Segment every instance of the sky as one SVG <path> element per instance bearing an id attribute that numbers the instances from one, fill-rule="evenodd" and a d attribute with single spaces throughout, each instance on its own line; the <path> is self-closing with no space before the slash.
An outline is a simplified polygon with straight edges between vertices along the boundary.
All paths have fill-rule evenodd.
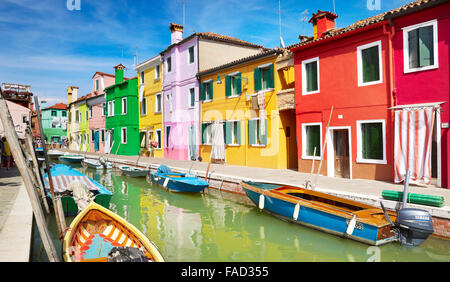
<path id="1" fill-rule="evenodd" d="M 195 32 L 213 32 L 234 37 L 269 48 L 280 47 L 280 14 L 281 18 L 281 35 L 286 46 L 297 43 L 300 33 L 312 37 L 312 26 L 308 21 L 318 9 L 334 12 L 339 16 L 336 21 L 337 27 L 345 27 L 359 20 L 376 15 L 411 2 L 413 0 L 317 0 L 313 1 L 293 0 L 168 0 L 162 1 L 141 0 L 0 0 L 0 83 L 13 83 L 30 85 L 33 93 L 38 96 L 40 101 L 45 100 L 49 106 L 60 102 L 67 103 L 67 86 L 79 86 L 79 96 L 85 95 L 91 92 L 93 74 L 98 71 L 114 74 L 114 65 L 121 63 L 126 66 L 125 76 L 130 77 L 136 76 L 133 66 L 136 53 L 138 63 L 154 57 L 170 45 L 170 23 L 184 24 L 184 38 Z"/>

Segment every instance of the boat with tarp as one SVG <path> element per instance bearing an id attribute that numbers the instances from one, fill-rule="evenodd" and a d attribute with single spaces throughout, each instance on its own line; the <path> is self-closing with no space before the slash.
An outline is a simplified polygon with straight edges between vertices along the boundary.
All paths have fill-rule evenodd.
<path id="1" fill-rule="evenodd" d="M 199 192 L 210 186 L 208 182 L 194 175 L 187 173 L 176 173 L 171 171 L 171 169 L 164 165 L 161 165 L 156 172 L 150 174 L 150 178 L 153 183 L 157 184 L 173 191 L 180 192 L 190 192 L 194 193 Z"/>

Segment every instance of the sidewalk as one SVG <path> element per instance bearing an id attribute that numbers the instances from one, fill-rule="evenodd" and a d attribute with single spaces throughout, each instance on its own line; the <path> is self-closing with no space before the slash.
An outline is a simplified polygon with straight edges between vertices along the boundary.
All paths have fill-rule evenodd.
<path id="1" fill-rule="evenodd" d="M 8 170 L 4 168 L 0 169 L 0 262 L 28 262 L 30 253 L 32 229 L 33 217 L 33 213 L 26 189 L 23 183 L 22 178 L 17 168 L 13 167 Z"/>

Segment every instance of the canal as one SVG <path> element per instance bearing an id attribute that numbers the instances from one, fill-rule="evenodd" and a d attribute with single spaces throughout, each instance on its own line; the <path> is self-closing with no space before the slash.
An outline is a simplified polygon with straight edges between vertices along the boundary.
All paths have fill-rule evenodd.
<path id="1" fill-rule="evenodd" d="M 433 237 L 426 240 L 420 247 L 410 248 L 394 243 L 378 247 L 370 246 L 283 221 L 261 211 L 244 196 L 223 192 L 213 189 L 206 190 L 205 193 L 191 194 L 170 192 L 159 186 L 154 186 L 144 178 L 133 178 L 122 175 L 117 170 L 97 171 L 79 166 L 76 168 L 114 192 L 110 204 L 110 209 L 124 218 L 141 230 L 147 237 L 157 245 L 166 261 L 177 262 L 369 262 L 373 261 L 392 262 L 407 262 L 450 261 L 450 241 Z M 31 261 L 48 261 L 36 225 L 33 230 Z M 54 240 L 55 246 L 60 253 L 61 246 L 58 236 L 54 215 L 49 215 L 47 221 Z M 74 217 L 69 217 L 65 219 L 68 226 Z"/>

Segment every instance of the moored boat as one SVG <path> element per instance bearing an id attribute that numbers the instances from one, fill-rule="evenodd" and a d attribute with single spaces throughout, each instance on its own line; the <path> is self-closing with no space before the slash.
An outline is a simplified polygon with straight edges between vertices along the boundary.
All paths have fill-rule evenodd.
<path id="1" fill-rule="evenodd" d="M 382 209 L 369 205 L 355 201 L 303 188 L 277 184 L 243 181 L 241 184 L 248 197 L 261 209 L 273 215 L 285 220 L 310 227 L 336 235 L 362 242 L 371 245 L 382 245 L 396 240 L 396 233 L 394 227 L 384 213 Z M 388 213 L 390 218 L 395 219 L 397 214 L 389 211 Z"/>
<path id="2" fill-rule="evenodd" d="M 84 156 L 83 155 L 73 154 L 65 154 L 58 157 L 59 160 L 62 161 L 70 163 L 81 163 L 82 160 L 84 160 Z"/>
<path id="3" fill-rule="evenodd" d="M 164 259 L 156 246 L 140 231 L 134 226 L 118 215 L 107 209 L 93 202 L 91 202 L 88 206 L 79 213 L 72 222 L 64 236 L 63 244 L 62 248 L 63 252 L 63 258 L 65 262 L 92 262 L 125 261 L 116 259 L 111 253 L 124 248 L 126 253 L 140 254 L 140 261 L 164 262 Z"/>
<path id="4" fill-rule="evenodd" d="M 73 196 L 73 191 L 68 190 L 73 183 L 82 183 L 93 195 L 95 202 L 107 208 L 108 208 L 113 193 L 91 178 L 65 164 L 59 164 L 52 167 L 51 170 L 52 180 L 55 194 L 62 195 L 61 200 L 64 213 L 67 216 L 77 215 L 79 209 Z M 49 184 L 48 173 L 44 174 L 44 182 L 46 194 L 50 198 L 52 197 Z"/>
<path id="5" fill-rule="evenodd" d="M 134 177 L 147 177 L 145 176 L 149 173 L 149 169 L 145 169 L 136 167 L 128 166 L 120 166 L 119 168 L 123 174 Z"/>
<path id="6" fill-rule="evenodd" d="M 48 157 L 58 158 L 59 157 L 65 154 L 64 152 L 58 150 L 52 149 L 50 150 L 48 150 L 47 153 Z"/>
<path id="7" fill-rule="evenodd" d="M 84 166 L 89 167 L 95 169 L 112 169 L 113 167 L 113 163 L 111 162 L 107 162 L 101 159 L 97 160 L 93 159 L 83 159 L 81 163 Z"/>
<path id="8" fill-rule="evenodd" d="M 209 186 L 208 182 L 196 176 L 184 173 L 175 173 L 170 170 L 167 166 L 161 165 L 155 173 L 150 173 L 150 178 L 152 182 L 174 191 L 179 192 L 191 192 L 195 193 L 203 190 Z"/>

